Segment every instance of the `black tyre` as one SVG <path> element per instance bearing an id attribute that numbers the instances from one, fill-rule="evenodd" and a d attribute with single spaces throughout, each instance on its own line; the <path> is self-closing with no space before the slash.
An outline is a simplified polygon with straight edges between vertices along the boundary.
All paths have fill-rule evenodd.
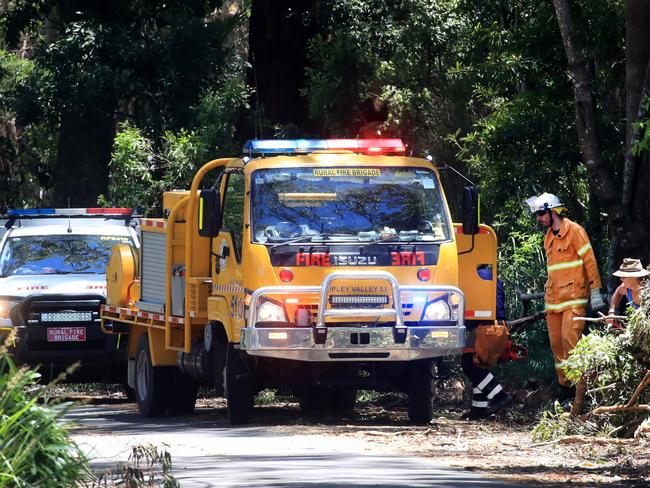
<path id="1" fill-rule="evenodd" d="M 166 414 L 169 396 L 169 384 L 171 368 L 167 367 L 153 367 L 149 347 L 149 343 L 147 335 L 143 333 L 138 342 L 136 357 L 135 384 L 135 395 L 139 410 L 142 416 L 147 418 L 160 416 Z"/>
<path id="2" fill-rule="evenodd" d="M 357 389 L 334 389 L 330 397 L 331 407 L 331 411 L 336 414 L 347 415 L 352 414 L 356 405 L 357 395 Z"/>
<path id="3" fill-rule="evenodd" d="M 170 395 L 168 404 L 169 414 L 173 416 L 182 415 L 190 415 L 193 413 L 198 393 L 199 386 L 195 380 L 178 369 L 176 369 L 171 376 Z"/>
<path id="4" fill-rule="evenodd" d="M 136 402 L 136 393 L 134 388 L 131 388 L 126 382 L 121 385 L 121 386 L 128 402 Z"/>
<path id="5" fill-rule="evenodd" d="M 301 390 L 296 394 L 302 412 L 307 415 L 312 415 L 324 413 L 328 410 L 330 401 L 329 392 L 326 392 L 321 389 L 311 388 L 307 389 Z"/>
<path id="6" fill-rule="evenodd" d="M 409 419 L 412 423 L 421 424 L 427 424 L 433 419 L 433 401 L 435 389 L 435 364 L 430 360 L 421 360 L 413 363 L 408 370 L 409 374 L 408 379 L 408 413 Z"/>
<path id="7" fill-rule="evenodd" d="M 233 425 L 250 423 L 252 417 L 254 402 L 254 391 L 251 382 L 250 374 L 243 359 L 240 351 L 231 344 L 228 344 L 226 355 L 225 378 L 225 396 L 227 401 L 229 422 Z"/>

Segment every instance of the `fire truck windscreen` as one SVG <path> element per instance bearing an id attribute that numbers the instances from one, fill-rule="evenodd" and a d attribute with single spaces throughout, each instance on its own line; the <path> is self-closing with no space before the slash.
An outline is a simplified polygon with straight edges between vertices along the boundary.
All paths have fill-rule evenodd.
<path id="1" fill-rule="evenodd" d="M 252 217 L 253 241 L 259 243 L 280 243 L 292 240 L 301 241 L 322 239 L 351 242 L 384 240 L 415 241 L 438 241 L 450 239 L 450 222 L 436 174 L 425 168 L 381 167 L 308 167 L 258 170 L 252 174 Z"/>

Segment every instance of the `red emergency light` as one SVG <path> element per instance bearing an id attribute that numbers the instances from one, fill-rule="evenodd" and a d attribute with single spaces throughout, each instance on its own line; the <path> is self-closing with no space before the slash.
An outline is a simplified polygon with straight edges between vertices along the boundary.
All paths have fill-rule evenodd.
<path id="1" fill-rule="evenodd" d="M 266 140 L 251 140 L 247 141 L 243 148 L 245 152 L 257 154 L 304 154 L 316 151 L 350 151 L 355 153 L 368 154 L 403 154 L 406 149 L 401 139 L 397 138 L 383 138 L 381 139 L 324 139 Z"/>

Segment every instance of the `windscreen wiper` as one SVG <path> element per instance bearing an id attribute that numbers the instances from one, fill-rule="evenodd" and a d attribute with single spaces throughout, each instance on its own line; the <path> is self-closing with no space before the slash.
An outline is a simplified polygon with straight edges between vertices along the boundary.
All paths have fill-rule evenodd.
<path id="1" fill-rule="evenodd" d="M 321 238 L 323 239 L 339 237 L 359 237 L 355 234 L 343 233 L 319 233 L 317 234 L 305 235 L 292 239 L 283 242 L 275 243 L 270 246 L 270 249 L 273 249 L 277 247 L 294 243 L 304 242 L 308 239 Z"/>
<path id="2" fill-rule="evenodd" d="M 302 236 L 285 241 L 272 244 L 269 249 L 273 249 L 277 247 L 294 243 L 298 243 L 315 237 L 323 237 L 323 235 L 321 234 L 313 234 L 309 235 L 302 235 Z"/>

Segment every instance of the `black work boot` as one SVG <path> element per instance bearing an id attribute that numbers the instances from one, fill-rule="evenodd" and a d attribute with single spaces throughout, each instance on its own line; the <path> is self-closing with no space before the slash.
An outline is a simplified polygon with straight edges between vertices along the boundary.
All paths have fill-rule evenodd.
<path id="1" fill-rule="evenodd" d="M 490 415 L 494 414 L 512 403 L 512 399 L 509 395 L 504 392 L 501 394 L 497 395 L 490 403 L 486 414 Z"/>
<path id="2" fill-rule="evenodd" d="M 466 412 L 461 415 L 461 419 L 468 420 L 478 420 L 487 418 L 489 415 L 487 408 L 480 408 L 472 406 L 470 410 Z"/>

